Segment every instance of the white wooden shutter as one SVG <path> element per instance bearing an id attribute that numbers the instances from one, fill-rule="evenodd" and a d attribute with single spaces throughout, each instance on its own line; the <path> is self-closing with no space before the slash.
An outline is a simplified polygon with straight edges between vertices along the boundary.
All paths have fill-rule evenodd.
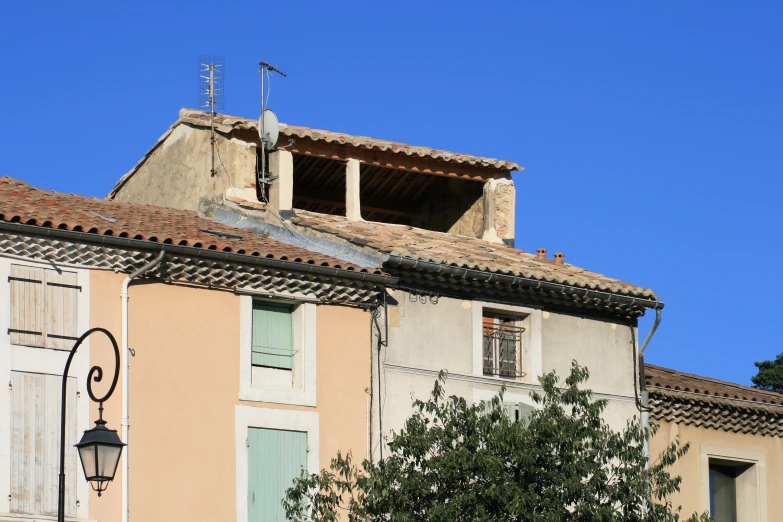
<path id="1" fill-rule="evenodd" d="M 12 265 L 9 279 L 11 299 L 10 307 L 11 311 L 11 318 L 9 332 L 12 344 L 32 346 L 45 346 L 45 290 L 45 273 L 44 269 L 20 265 Z"/>
<path id="2" fill-rule="evenodd" d="M 10 457 L 11 485 L 11 512 L 41 515 L 57 515 L 59 478 L 59 436 L 60 432 L 61 376 L 18 372 L 11 372 L 11 453 Z M 76 517 L 76 507 L 77 453 L 73 446 L 76 442 L 76 407 L 75 378 L 68 378 L 66 413 L 66 517 Z"/>
<path id="3" fill-rule="evenodd" d="M 59 272 L 55 270 L 47 269 L 45 276 L 46 329 L 46 347 L 70 350 L 78 337 L 77 332 L 77 298 L 81 289 L 77 284 L 77 274 L 73 272 Z"/>

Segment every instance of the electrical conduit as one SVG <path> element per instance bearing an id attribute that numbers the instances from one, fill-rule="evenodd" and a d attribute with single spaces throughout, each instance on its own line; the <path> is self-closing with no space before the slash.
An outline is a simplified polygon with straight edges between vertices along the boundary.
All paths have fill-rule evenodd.
<path id="1" fill-rule="evenodd" d="M 121 345 L 122 387 L 122 403 L 121 438 L 124 443 L 128 444 L 129 426 L 129 366 L 128 325 L 129 311 L 128 304 L 129 300 L 128 291 L 131 280 L 153 269 L 159 265 L 166 254 L 165 250 L 161 250 L 157 257 L 139 269 L 133 272 L 123 280 L 121 293 L 122 333 Z M 128 522 L 129 518 L 129 457 L 130 445 L 125 447 L 122 457 L 122 522 Z"/>

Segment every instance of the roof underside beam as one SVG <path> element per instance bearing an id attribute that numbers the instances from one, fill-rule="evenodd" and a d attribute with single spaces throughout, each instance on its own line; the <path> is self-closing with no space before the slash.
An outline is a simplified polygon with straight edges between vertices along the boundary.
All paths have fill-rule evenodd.
<path id="1" fill-rule="evenodd" d="M 310 156 L 342 161 L 346 161 L 350 158 L 355 158 L 365 165 L 465 180 L 483 182 L 496 178 L 505 178 L 510 176 L 510 172 L 506 170 L 479 167 L 465 163 L 450 162 L 437 159 L 387 151 L 372 150 L 339 143 L 327 143 L 306 138 L 297 138 L 294 144 L 286 149 L 295 154 Z"/>

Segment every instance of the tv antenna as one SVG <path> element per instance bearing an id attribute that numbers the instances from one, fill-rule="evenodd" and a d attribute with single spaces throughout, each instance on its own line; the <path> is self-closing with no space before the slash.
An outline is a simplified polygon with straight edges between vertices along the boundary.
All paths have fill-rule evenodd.
<path id="1" fill-rule="evenodd" d="M 222 56 L 200 56 L 198 61 L 199 69 L 199 107 L 203 109 L 208 109 L 210 113 L 210 121 L 211 135 L 210 139 L 211 149 L 211 176 L 216 176 L 215 161 L 215 149 L 216 145 L 215 124 L 214 120 L 217 111 L 223 110 L 224 104 L 225 61 Z"/>
<path id="2" fill-rule="evenodd" d="M 265 155 L 268 150 L 275 148 L 279 137 L 279 123 L 277 117 L 274 112 L 267 108 L 269 93 L 271 90 L 271 74 L 276 73 L 283 77 L 288 75 L 275 66 L 261 60 L 259 70 L 261 77 L 261 113 L 259 118 L 258 127 L 259 137 L 262 145 L 261 158 L 261 168 L 258 176 L 259 190 L 266 201 L 266 187 L 278 176 L 268 177 L 266 172 Z"/>

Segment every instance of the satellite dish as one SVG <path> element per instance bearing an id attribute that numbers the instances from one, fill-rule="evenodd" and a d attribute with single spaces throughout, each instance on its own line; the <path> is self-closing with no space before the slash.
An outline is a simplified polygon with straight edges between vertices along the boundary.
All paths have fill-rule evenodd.
<path id="1" fill-rule="evenodd" d="M 265 109 L 259 120 L 258 130 L 260 138 L 265 145 L 267 149 L 272 149 L 275 147 L 279 137 L 279 124 L 278 119 L 274 112 L 269 109 Z"/>

